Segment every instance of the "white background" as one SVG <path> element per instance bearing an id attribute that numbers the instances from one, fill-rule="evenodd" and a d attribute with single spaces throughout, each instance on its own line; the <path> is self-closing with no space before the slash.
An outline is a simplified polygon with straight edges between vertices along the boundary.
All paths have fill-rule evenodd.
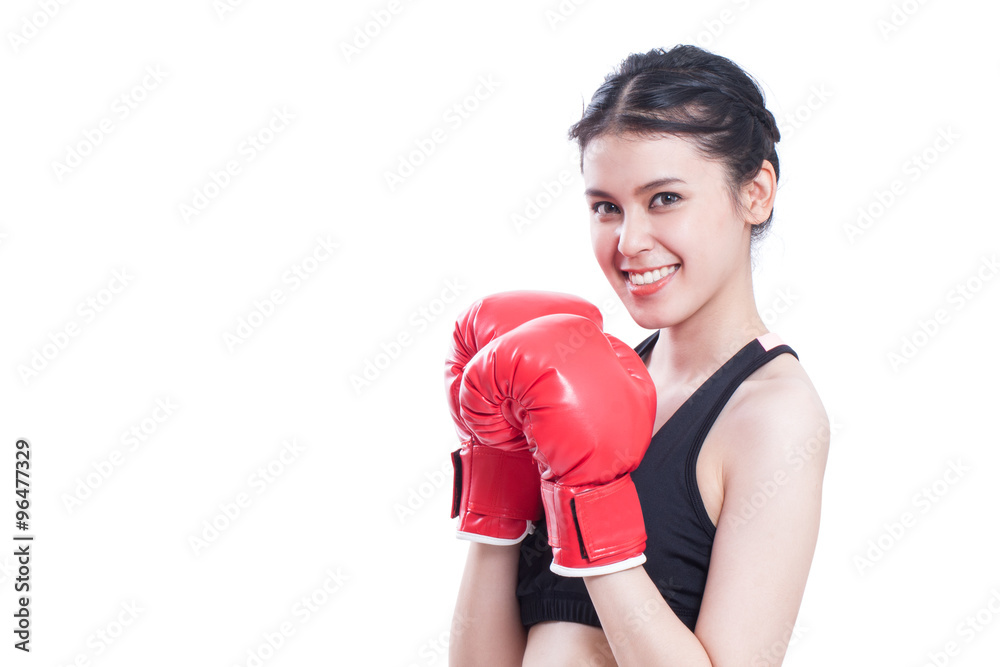
<path id="1" fill-rule="evenodd" d="M 387 3 L 247 2 L 11 2 L 3 10 L 0 236 L 0 437 L 4 471 L 0 497 L 3 664 L 249 665 L 255 652 L 269 665 L 444 665 L 449 622 L 467 545 L 453 538 L 448 454 L 457 444 L 444 398 L 442 364 L 454 318 L 481 295 L 512 289 L 566 290 L 602 305 L 608 330 L 633 345 L 645 336 L 616 301 L 592 257 L 576 152 L 565 134 L 607 72 L 630 52 L 694 42 L 733 59 L 758 78 L 781 125 L 781 180 L 772 233 L 760 248 L 755 277 L 759 309 L 800 355 L 836 425 L 827 472 L 821 536 L 787 665 L 922 665 L 953 640 L 958 652 L 938 664 L 986 665 L 1000 650 L 1000 582 L 996 530 L 998 281 L 987 263 L 1000 248 L 997 214 L 997 4 L 982 2 L 607 2 L 402 2 L 391 15 Z M 14 442 L 32 442 L 32 653 L 13 650 Z M 391 188 L 385 175 L 412 158 L 421 164 Z M 211 178 L 231 160 L 240 170 L 221 188 Z M 293 632 L 270 652 L 264 640 L 283 626 Z M 428 156 L 414 153 L 433 136 L 445 137 Z M 287 277 L 296 266 L 313 271 L 299 284 Z M 270 132 L 276 109 L 294 118 Z M 980 631 L 961 624 L 984 608 Z M 291 439 L 301 451 L 275 463 Z M 916 498 L 938 482 L 934 503 Z M 951 463 L 968 471 L 942 482 Z M 877 214 L 860 228 L 859 208 Z M 321 600 L 307 616 L 300 599 Z M 257 469 L 276 472 L 264 485 Z"/>

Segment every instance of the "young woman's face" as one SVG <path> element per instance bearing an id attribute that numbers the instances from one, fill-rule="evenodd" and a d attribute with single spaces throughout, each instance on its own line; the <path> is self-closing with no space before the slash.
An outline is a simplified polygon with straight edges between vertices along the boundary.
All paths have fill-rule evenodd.
<path id="1" fill-rule="evenodd" d="M 635 321 L 644 328 L 653 329 L 672 326 L 687 319 L 710 303 L 726 298 L 726 290 L 749 265 L 750 226 L 734 208 L 722 164 L 702 157 L 690 141 L 673 136 L 652 139 L 630 136 L 603 135 L 589 141 L 583 155 L 583 175 L 590 212 L 593 249 L 600 266 Z"/>

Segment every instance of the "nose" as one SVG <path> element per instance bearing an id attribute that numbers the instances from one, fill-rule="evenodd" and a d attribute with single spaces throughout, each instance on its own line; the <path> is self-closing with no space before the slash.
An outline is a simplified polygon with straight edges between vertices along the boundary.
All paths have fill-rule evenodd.
<path id="1" fill-rule="evenodd" d="M 651 232 L 651 221 L 644 210 L 629 210 L 624 213 L 619 230 L 618 251 L 625 256 L 634 256 L 645 250 L 650 250 L 653 246 L 653 240 Z"/>

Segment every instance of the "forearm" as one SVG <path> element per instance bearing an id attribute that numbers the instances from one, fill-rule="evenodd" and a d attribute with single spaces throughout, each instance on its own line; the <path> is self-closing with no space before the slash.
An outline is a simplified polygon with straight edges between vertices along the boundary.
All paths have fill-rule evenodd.
<path id="1" fill-rule="evenodd" d="M 642 566 L 611 574 L 585 578 L 585 583 L 619 667 L 670 665 L 680 667 L 711 667 L 712 663 L 703 645 L 670 608 Z"/>
<path id="2" fill-rule="evenodd" d="M 519 546 L 496 546 L 474 542 L 470 544 L 453 620 L 449 646 L 449 664 L 456 667 L 500 666 L 520 666 L 524 655 L 526 632 L 520 620 L 520 611 L 516 593 Z"/>

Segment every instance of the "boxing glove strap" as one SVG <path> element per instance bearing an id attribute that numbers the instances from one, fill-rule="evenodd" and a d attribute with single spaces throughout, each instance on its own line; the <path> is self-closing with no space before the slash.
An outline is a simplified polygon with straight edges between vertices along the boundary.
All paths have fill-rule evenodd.
<path id="1" fill-rule="evenodd" d="M 451 455 L 455 470 L 452 506 L 452 518 L 469 513 L 504 519 L 512 519 L 536 522 L 542 517 L 542 507 L 539 492 L 539 475 L 537 465 L 528 451 L 510 452 L 478 444 L 471 441 Z"/>
<path id="2" fill-rule="evenodd" d="M 453 488 L 451 518 L 458 517 L 460 513 L 462 502 L 463 477 L 462 473 L 461 448 L 450 453 L 453 466 Z"/>
<path id="3" fill-rule="evenodd" d="M 541 481 L 541 490 L 546 512 L 549 540 L 554 552 L 553 571 L 570 576 L 580 576 L 620 570 L 639 565 L 644 561 L 642 555 L 646 542 L 646 535 L 641 508 L 636 490 L 630 476 L 626 474 L 607 484 L 578 487 L 565 486 L 549 481 Z"/>

